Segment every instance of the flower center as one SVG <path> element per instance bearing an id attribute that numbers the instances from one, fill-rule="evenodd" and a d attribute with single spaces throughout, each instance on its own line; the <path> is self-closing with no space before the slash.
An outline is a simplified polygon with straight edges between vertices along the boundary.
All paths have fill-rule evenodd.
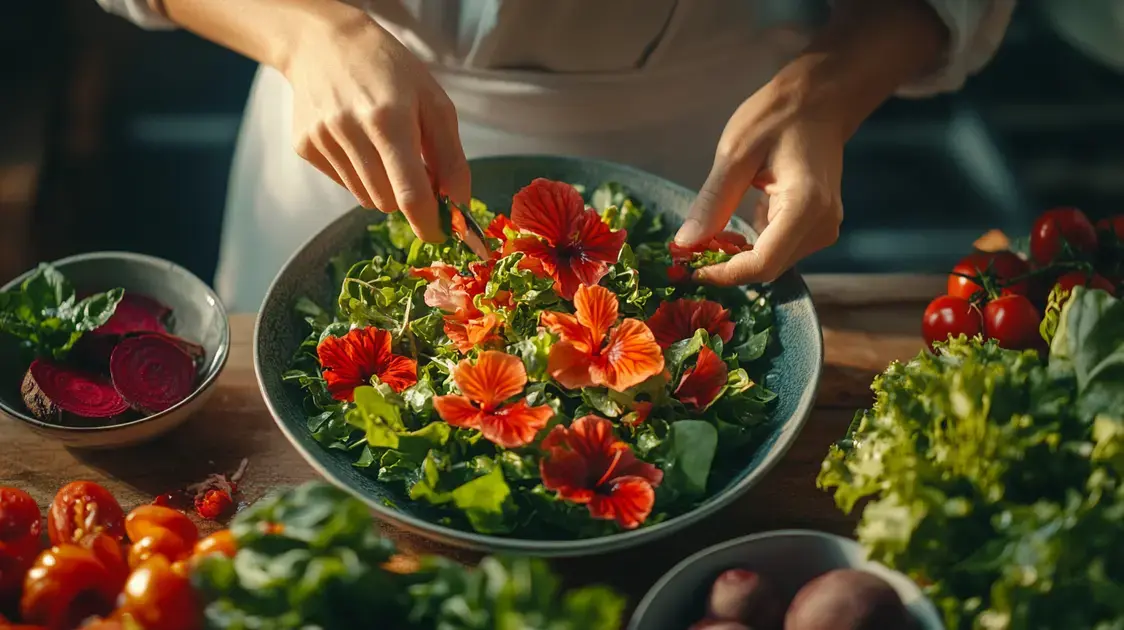
<path id="1" fill-rule="evenodd" d="M 610 463 L 605 472 L 595 485 L 595 487 L 599 487 L 612 478 L 612 474 L 619 463 L 623 455 L 623 449 L 616 450 Z"/>

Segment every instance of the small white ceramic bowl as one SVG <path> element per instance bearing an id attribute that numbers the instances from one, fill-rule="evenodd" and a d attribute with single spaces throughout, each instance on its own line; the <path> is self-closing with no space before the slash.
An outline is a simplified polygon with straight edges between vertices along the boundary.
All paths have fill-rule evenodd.
<path id="1" fill-rule="evenodd" d="M 828 571 L 845 568 L 869 571 L 884 579 L 896 590 L 921 630 L 944 630 L 938 612 L 915 583 L 901 573 L 867 560 L 861 546 L 852 540 L 826 533 L 807 530 L 781 530 L 752 535 L 713 546 L 688 557 L 670 570 L 648 591 L 635 610 L 629 625 L 629 630 L 685 630 L 704 617 L 706 602 L 710 588 L 717 576 L 727 569 L 740 568 L 754 571 L 769 579 L 787 601 L 806 583 Z"/>
<path id="2" fill-rule="evenodd" d="M 116 287 L 146 295 L 172 308 L 172 333 L 202 346 L 206 352 L 197 388 L 186 399 L 165 411 L 125 423 L 98 427 L 76 427 L 53 424 L 36 419 L 27 412 L 18 390 L 28 361 L 20 357 L 10 339 L 0 339 L 0 414 L 69 447 L 97 449 L 128 446 L 148 441 L 180 425 L 205 404 L 228 357 L 230 342 L 229 322 L 224 306 L 210 287 L 196 276 L 179 265 L 156 257 L 126 252 L 94 252 L 61 259 L 52 264 L 81 292 L 104 291 Z M 36 270 L 29 270 L 0 289 L 6 291 L 16 287 Z"/>

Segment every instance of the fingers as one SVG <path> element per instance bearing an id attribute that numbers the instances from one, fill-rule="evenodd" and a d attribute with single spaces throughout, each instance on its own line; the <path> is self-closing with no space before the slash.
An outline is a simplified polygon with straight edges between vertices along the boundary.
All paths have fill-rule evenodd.
<path id="1" fill-rule="evenodd" d="M 770 203 L 777 205 L 772 222 L 764 229 L 752 250 L 737 254 L 727 262 L 699 269 L 694 276 L 697 281 L 722 286 L 732 286 L 773 281 L 802 258 L 833 243 L 837 240 L 842 208 L 834 198 L 818 194 L 814 185 L 790 191 L 779 191 L 770 198 Z"/>
<path id="2" fill-rule="evenodd" d="M 441 95 L 430 102 L 421 104 L 420 112 L 422 156 L 432 173 L 439 191 L 458 204 L 468 204 L 471 200 L 471 178 L 468 165 L 460 139 L 457 117 L 455 107 L 447 97 Z"/>
<path id="3" fill-rule="evenodd" d="M 756 164 L 751 165 L 741 161 L 728 161 L 717 157 L 714 165 L 692 206 L 686 219 L 675 237 L 675 243 L 681 246 L 690 247 L 706 241 L 724 229 L 749 187 L 757 168 Z"/>
<path id="4" fill-rule="evenodd" d="M 346 156 L 373 207 L 387 213 L 398 211 L 398 204 L 381 159 L 380 155 L 360 122 L 351 116 L 343 116 L 335 119 L 327 126 Z"/>
<path id="5" fill-rule="evenodd" d="M 426 242 L 442 242 L 447 238 L 439 224 L 436 199 L 421 156 L 421 135 L 417 118 L 410 109 L 390 108 L 375 112 L 366 122 L 366 129 L 378 150 L 399 209 L 403 212 L 417 236 Z"/>
<path id="6" fill-rule="evenodd" d="M 328 130 L 322 127 L 303 137 L 298 147 L 298 154 L 351 192 L 362 206 L 369 208 L 374 207 L 373 202 L 367 193 L 347 154 Z"/>

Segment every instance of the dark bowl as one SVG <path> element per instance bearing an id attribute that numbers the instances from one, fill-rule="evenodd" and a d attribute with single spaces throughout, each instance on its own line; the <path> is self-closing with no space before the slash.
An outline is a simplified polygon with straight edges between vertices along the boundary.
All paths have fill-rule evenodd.
<path id="1" fill-rule="evenodd" d="M 197 386 L 190 396 L 165 411 L 127 422 L 104 426 L 82 427 L 64 426 L 41 421 L 29 414 L 18 390 L 28 363 L 19 357 L 15 344 L 0 338 L 0 413 L 51 439 L 75 448 L 105 448 L 129 446 L 150 440 L 180 425 L 205 404 L 227 359 L 230 345 L 229 322 L 224 306 L 211 288 L 191 272 L 172 262 L 151 256 L 126 252 L 94 252 L 68 257 L 52 263 L 75 287 L 79 293 L 101 291 L 118 287 L 148 296 L 172 308 L 173 326 L 171 332 L 202 346 L 206 353 Z M 36 270 L 29 270 L 0 289 L 5 291 L 17 286 Z"/>
<path id="2" fill-rule="evenodd" d="M 813 407 L 823 361 L 823 343 L 819 322 L 806 286 L 797 273 L 789 271 L 773 285 L 776 320 L 780 348 L 765 383 L 779 395 L 770 418 L 771 431 L 754 453 L 747 455 L 745 467 L 724 487 L 693 510 L 655 525 L 595 538 L 568 540 L 542 540 L 477 534 L 439 524 L 431 507 L 404 499 L 397 491 L 361 473 L 343 453 L 331 451 L 315 442 L 306 427 L 302 392 L 280 380 L 308 327 L 292 310 L 301 295 L 332 305 L 338 292 L 327 272 L 330 257 L 364 238 L 367 224 L 383 219 L 380 214 L 355 207 L 312 238 L 291 257 L 272 284 L 259 314 L 255 334 L 255 370 L 265 401 L 280 428 L 308 462 L 327 479 L 365 501 L 381 519 L 428 538 L 454 546 L 494 552 L 528 553 L 543 556 L 571 556 L 596 554 L 644 543 L 672 534 L 715 513 L 760 481 L 792 445 Z M 597 160 L 542 156 L 505 156 L 471 160 L 473 194 L 492 208 L 509 209 L 513 194 L 538 176 L 593 187 L 608 180 L 627 186 L 634 198 L 679 224 L 696 193 L 636 168 Z M 730 227 L 753 238 L 753 231 L 743 222 L 735 218 Z"/>

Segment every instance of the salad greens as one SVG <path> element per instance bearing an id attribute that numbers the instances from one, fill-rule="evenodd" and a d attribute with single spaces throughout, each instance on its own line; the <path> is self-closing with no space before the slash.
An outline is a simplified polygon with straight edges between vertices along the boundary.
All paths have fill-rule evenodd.
<path id="1" fill-rule="evenodd" d="M 625 600 L 605 587 L 588 587 L 562 592 L 558 579 L 541 559 L 487 557 L 472 569 L 437 557 L 425 558 L 414 573 L 393 572 L 386 565 L 396 552 L 392 543 L 376 533 L 371 514 L 359 500 L 323 482 L 313 482 L 264 498 L 238 515 L 230 525 L 238 551 L 232 559 L 218 554 L 202 558 L 192 572 L 193 584 L 204 599 L 206 627 L 227 630 L 278 630 L 382 628 L 440 630 L 615 630 L 620 627 Z"/>
<path id="2" fill-rule="evenodd" d="M 35 272 L 14 289 L 0 293 L 0 332 L 13 336 L 22 348 L 39 357 L 63 359 L 83 334 L 102 326 L 113 314 L 124 293 L 123 289 L 117 288 L 78 299 L 73 286 L 59 271 L 49 264 L 42 263 Z"/>
<path id="3" fill-rule="evenodd" d="M 773 313 L 768 291 L 697 286 L 686 277 L 701 258 L 732 255 L 749 247 L 744 237 L 726 232 L 698 249 L 669 246 L 671 231 L 660 215 L 632 199 L 624 188 L 611 182 L 588 193 L 563 182 L 537 180 L 515 195 L 509 217 L 474 201 L 468 210 L 485 231 L 492 258 L 480 261 L 458 238 L 437 244 L 418 241 L 399 213 L 370 226 L 363 248 L 339 253 L 330 268 L 341 288 L 336 303 L 326 307 L 303 298 L 294 306 L 311 328 L 284 379 L 306 391 L 307 429 L 324 447 L 345 453 L 361 471 L 396 490 L 398 504 L 414 501 L 441 523 L 485 533 L 547 538 L 592 536 L 657 522 L 690 509 L 726 483 L 761 436 L 774 394 L 761 385 L 773 347 Z M 453 207 L 450 222 L 454 230 L 465 221 Z"/>
<path id="4" fill-rule="evenodd" d="M 847 437 L 831 448 L 818 479 L 819 486 L 835 490 L 835 503 L 846 512 L 865 502 L 856 535 L 874 559 L 908 574 L 924 586 L 951 630 L 978 628 L 990 630 L 1057 628 L 1124 629 L 1124 477 L 1124 302 L 1102 291 L 1077 287 L 1061 308 L 1053 331 L 1047 363 L 1034 352 L 1003 350 L 993 342 L 961 337 L 936 346 L 935 354 L 924 352 L 908 363 L 893 363 L 874 383 L 874 407 L 858 415 Z"/>

